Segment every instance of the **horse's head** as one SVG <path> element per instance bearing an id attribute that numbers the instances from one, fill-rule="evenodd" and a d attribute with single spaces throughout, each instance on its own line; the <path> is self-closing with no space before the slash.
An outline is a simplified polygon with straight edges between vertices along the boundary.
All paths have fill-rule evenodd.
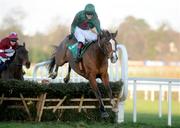
<path id="1" fill-rule="evenodd" d="M 116 52 L 117 50 L 117 40 L 116 42 L 115 38 L 117 34 L 117 30 L 115 33 L 111 33 L 108 31 L 103 30 L 101 33 L 102 34 L 99 34 L 98 38 L 98 42 L 99 46 L 105 55 L 109 58 L 110 58 L 112 63 L 115 63 L 118 59 Z"/>
<path id="2" fill-rule="evenodd" d="M 26 66 L 26 68 L 30 68 L 30 63 L 29 59 L 28 52 L 25 46 L 25 43 L 22 44 L 24 45 L 18 45 L 16 49 L 16 58 L 21 64 Z"/>

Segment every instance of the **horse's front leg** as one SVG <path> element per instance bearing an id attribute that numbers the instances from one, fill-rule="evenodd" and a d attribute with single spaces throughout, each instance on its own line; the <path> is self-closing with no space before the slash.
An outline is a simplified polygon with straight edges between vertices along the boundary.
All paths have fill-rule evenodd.
<path id="1" fill-rule="evenodd" d="M 109 117 L 109 114 L 106 112 L 103 101 L 101 97 L 101 94 L 97 85 L 96 79 L 95 75 L 92 76 L 91 77 L 90 75 L 89 80 L 91 87 L 93 90 L 97 99 L 99 100 L 100 108 L 101 116 L 102 118 L 106 118 Z"/>
<path id="2" fill-rule="evenodd" d="M 23 74 L 24 76 L 23 70 L 22 68 L 22 70 L 18 72 L 15 74 L 14 73 L 14 78 L 20 80 L 24 80 Z"/>
<path id="3" fill-rule="evenodd" d="M 64 79 L 64 82 L 67 83 L 69 82 L 71 70 L 70 64 L 68 64 L 68 73 Z"/>
<path id="4" fill-rule="evenodd" d="M 118 110 L 117 105 L 114 99 L 112 94 L 112 90 L 109 84 L 109 77 L 107 73 L 103 75 L 102 74 L 101 79 L 108 92 L 108 94 L 110 98 L 110 102 L 112 106 L 112 111 L 117 112 Z"/>

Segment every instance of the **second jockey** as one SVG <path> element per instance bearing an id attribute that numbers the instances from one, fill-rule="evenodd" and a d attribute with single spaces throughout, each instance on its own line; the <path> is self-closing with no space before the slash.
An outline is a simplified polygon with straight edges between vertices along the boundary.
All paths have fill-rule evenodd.
<path id="1" fill-rule="evenodd" d="M 18 42 L 18 37 L 17 33 L 13 32 L 12 31 L 9 35 L 1 40 L 0 41 L 0 72 L 1 72 L 7 68 L 7 64 L 8 64 L 12 61 L 11 58 L 11 57 L 14 55 L 15 51 L 16 48 L 18 44 L 17 40 Z"/>
<path id="2" fill-rule="evenodd" d="M 101 32 L 100 22 L 96 13 L 95 8 L 93 4 L 87 4 L 85 7 L 85 9 L 77 13 L 71 25 L 71 36 L 75 36 L 78 42 L 77 57 L 76 62 L 79 62 L 81 58 L 80 59 L 81 49 L 86 42 L 91 42 L 97 40 L 97 34 Z M 93 30 L 91 29 L 96 28 L 97 33 L 96 32 L 91 31 Z"/>

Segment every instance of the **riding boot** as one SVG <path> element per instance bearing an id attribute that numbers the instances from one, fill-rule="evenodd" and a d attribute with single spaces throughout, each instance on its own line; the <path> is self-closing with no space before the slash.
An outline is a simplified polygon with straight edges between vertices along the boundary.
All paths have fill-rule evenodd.
<path id="1" fill-rule="evenodd" d="M 78 43 L 77 54 L 76 61 L 77 63 L 81 61 L 81 48 L 83 47 L 83 43 L 81 42 Z"/>

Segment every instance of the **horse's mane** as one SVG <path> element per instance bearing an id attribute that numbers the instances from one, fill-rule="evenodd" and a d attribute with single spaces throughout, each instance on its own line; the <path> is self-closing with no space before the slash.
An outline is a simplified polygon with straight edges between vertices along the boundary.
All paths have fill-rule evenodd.
<path id="1" fill-rule="evenodd" d="M 17 50 L 22 47 L 23 47 L 25 46 L 21 45 L 18 44 L 15 50 L 15 52 L 13 56 L 11 56 L 11 60 L 13 61 L 17 53 Z"/>
<path id="2" fill-rule="evenodd" d="M 25 46 L 18 44 L 15 50 L 15 51 L 20 48 Z"/>
<path id="3" fill-rule="evenodd" d="M 104 38 L 109 39 L 111 38 L 111 33 L 107 30 L 102 30 L 101 33 L 99 33 L 98 37 L 99 35 L 100 39 Z"/>

